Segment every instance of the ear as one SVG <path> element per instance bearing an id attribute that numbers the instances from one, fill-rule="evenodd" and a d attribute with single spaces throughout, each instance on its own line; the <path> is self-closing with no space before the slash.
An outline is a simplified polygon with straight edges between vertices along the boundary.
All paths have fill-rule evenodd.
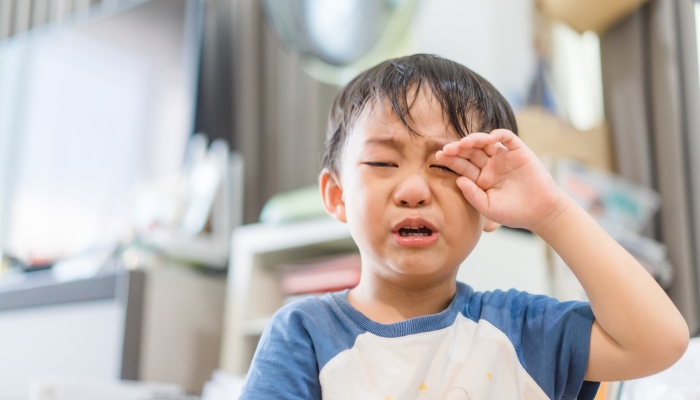
<path id="1" fill-rule="evenodd" d="M 343 194 L 343 190 L 341 186 L 337 175 L 324 168 L 319 177 L 319 183 L 322 200 L 327 213 L 341 222 L 347 222 Z"/>
<path id="2" fill-rule="evenodd" d="M 485 222 L 484 224 L 483 231 L 488 233 L 492 232 L 501 226 L 501 225 L 486 218 L 484 218 Z"/>

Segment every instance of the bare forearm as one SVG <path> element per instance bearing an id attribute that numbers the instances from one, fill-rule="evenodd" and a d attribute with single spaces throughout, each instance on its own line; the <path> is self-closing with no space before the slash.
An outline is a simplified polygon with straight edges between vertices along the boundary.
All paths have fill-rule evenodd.
<path id="1" fill-rule="evenodd" d="M 455 181 L 466 200 L 489 220 L 509 226 L 528 228 L 543 237 L 563 259 L 579 280 L 588 295 L 595 318 L 592 329 L 586 380 L 618 380 L 636 378 L 656 372 L 668 367 L 682 355 L 688 343 L 688 329 L 681 315 L 663 291 L 637 261 L 611 238 L 585 211 L 559 189 L 549 174 L 531 150 L 511 131 L 497 129 L 488 134 L 473 133 L 457 142 L 446 145 L 442 152 L 437 153 L 436 158 L 461 176 Z"/>
<path id="2" fill-rule="evenodd" d="M 666 294 L 645 269 L 623 248 L 606 233 L 585 211 L 566 196 L 555 218 L 538 232 L 562 258 L 576 276 L 586 292 L 596 319 L 601 328 L 619 345 L 622 350 L 633 358 L 639 358 L 640 362 L 651 359 L 662 364 L 664 358 L 673 358 L 688 337 L 687 325 L 678 311 Z"/>

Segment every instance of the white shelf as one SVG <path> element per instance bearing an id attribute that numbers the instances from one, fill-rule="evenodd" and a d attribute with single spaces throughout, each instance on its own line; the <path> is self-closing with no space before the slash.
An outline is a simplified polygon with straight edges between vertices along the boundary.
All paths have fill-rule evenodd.
<path id="1" fill-rule="evenodd" d="M 344 252 L 358 250 L 350 235 L 347 225 L 330 218 L 324 218 L 315 220 L 279 225 L 256 224 L 243 226 L 234 230 L 231 241 L 231 253 L 227 289 L 226 318 L 222 343 L 221 366 L 225 371 L 237 375 L 244 375 L 247 371 L 260 335 L 272 316 L 283 304 L 285 296 L 281 290 L 277 273 L 274 268 L 281 263 Z"/>

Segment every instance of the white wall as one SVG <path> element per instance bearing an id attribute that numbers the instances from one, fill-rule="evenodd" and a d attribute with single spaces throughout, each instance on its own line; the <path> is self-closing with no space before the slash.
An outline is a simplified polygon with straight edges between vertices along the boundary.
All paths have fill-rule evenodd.
<path id="1" fill-rule="evenodd" d="M 409 46 L 411 52 L 436 54 L 461 63 L 486 78 L 504 95 L 514 108 L 519 108 L 527 97 L 527 92 L 535 73 L 536 57 L 534 50 L 532 0 L 425 0 L 419 7 L 409 33 Z"/>
<path id="2" fill-rule="evenodd" d="M 466 283 L 478 291 L 484 291 L 500 289 L 505 290 L 512 288 L 534 294 L 552 295 L 550 273 L 547 265 L 546 248 L 543 241 L 538 236 L 503 228 L 490 233 L 483 233 L 476 247 L 462 264 L 457 275 L 457 280 Z"/>

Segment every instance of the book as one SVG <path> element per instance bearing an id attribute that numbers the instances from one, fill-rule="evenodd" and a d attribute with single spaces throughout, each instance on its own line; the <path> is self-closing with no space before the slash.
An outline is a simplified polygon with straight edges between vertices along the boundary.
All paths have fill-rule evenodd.
<path id="1" fill-rule="evenodd" d="M 341 290 L 354 287 L 359 283 L 361 274 L 361 262 L 359 253 L 352 253 L 295 262 L 279 266 L 282 290 L 288 295 L 293 295 L 313 293 L 322 293 Z"/>

